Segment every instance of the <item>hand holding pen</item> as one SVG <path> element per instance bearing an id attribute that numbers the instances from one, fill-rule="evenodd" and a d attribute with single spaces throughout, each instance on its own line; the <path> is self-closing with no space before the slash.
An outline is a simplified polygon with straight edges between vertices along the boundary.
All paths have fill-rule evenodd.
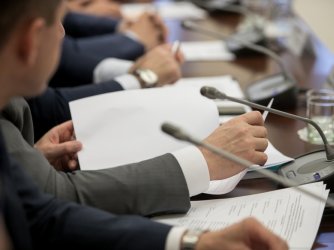
<path id="1" fill-rule="evenodd" d="M 266 119 L 269 112 L 270 111 L 264 111 L 262 115 L 263 121 L 264 123 Z M 269 103 L 268 102 L 267 108 L 271 108 L 272 104 L 273 104 L 274 98 L 272 98 Z"/>

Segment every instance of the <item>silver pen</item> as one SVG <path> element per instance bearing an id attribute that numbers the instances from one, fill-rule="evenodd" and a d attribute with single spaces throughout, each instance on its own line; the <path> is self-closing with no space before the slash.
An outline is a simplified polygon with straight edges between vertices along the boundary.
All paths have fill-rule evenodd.
<path id="1" fill-rule="evenodd" d="M 178 40 L 174 41 L 174 42 L 172 46 L 172 52 L 174 55 L 179 51 L 180 47 L 181 44 L 179 40 Z"/>
<path id="2" fill-rule="evenodd" d="M 264 111 L 262 115 L 263 121 L 265 121 L 267 116 L 269 112 L 268 111 Z M 272 104 L 273 104 L 274 98 L 272 98 L 269 103 L 268 102 L 267 108 L 271 108 Z"/>

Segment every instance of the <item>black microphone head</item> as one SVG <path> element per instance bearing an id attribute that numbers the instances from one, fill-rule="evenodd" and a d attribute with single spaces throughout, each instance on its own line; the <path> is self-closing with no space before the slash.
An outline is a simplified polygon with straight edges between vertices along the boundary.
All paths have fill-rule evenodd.
<path id="1" fill-rule="evenodd" d="M 169 123 L 164 123 L 161 125 L 161 129 L 164 133 L 174 136 L 174 134 L 179 132 L 179 128 Z"/>
<path id="2" fill-rule="evenodd" d="M 200 89 L 200 93 L 204 96 L 210 99 L 216 99 L 218 98 L 225 99 L 225 97 L 226 95 L 218 91 L 216 88 L 208 86 L 205 86 Z"/>
<path id="3" fill-rule="evenodd" d="M 161 130 L 165 133 L 172 136 L 173 137 L 177 139 L 186 141 L 188 140 L 188 136 L 178 127 L 172 124 L 166 122 L 161 125 Z"/>

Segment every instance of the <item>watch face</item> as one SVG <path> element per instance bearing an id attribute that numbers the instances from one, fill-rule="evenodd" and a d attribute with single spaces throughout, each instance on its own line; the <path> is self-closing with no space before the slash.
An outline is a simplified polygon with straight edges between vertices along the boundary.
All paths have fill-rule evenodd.
<path id="1" fill-rule="evenodd" d="M 158 76 L 152 71 L 148 69 L 141 69 L 137 71 L 137 72 L 140 77 L 145 83 L 148 86 L 152 86 L 156 84 L 158 80 Z"/>

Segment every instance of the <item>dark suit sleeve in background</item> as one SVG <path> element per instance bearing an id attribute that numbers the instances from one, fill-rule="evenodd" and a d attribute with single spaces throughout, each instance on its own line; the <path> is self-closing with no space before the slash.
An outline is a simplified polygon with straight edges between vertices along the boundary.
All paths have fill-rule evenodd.
<path id="1" fill-rule="evenodd" d="M 76 38 L 93 36 L 107 34 L 115 33 L 119 22 L 118 20 L 107 17 L 101 17 L 73 12 L 69 12 L 64 18 L 63 25 L 67 35 Z"/>
<path id="2" fill-rule="evenodd" d="M 110 57 L 128 60 L 135 60 L 144 54 L 145 50 L 144 46 L 140 43 L 122 34 L 113 34 L 111 35 L 107 35 L 95 36 L 87 38 L 76 39 L 66 36 L 63 43 L 60 63 L 56 72 L 50 81 L 49 85 L 53 87 L 69 87 L 87 84 L 91 84 L 93 81 L 93 72 L 97 65 L 103 60 Z"/>

